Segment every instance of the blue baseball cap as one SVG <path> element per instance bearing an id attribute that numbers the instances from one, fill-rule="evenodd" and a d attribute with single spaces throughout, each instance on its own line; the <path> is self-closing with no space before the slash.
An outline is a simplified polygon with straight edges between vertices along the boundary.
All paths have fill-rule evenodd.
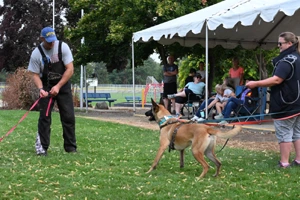
<path id="1" fill-rule="evenodd" d="M 51 27 L 46 27 L 42 29 L 41 33 L 41 37 L 45 38 L 46 41 L 50 43 L 51 42 L 56 41 L 57 39 L 55 32 Z"/>

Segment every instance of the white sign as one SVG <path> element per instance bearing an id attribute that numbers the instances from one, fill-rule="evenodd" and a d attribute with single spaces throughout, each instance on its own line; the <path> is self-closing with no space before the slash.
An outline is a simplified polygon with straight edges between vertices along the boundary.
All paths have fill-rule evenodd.
<path id="1" fill-rule="evenodd" d="M 94 87 L 92 86 L 97 87 L 98 85 L 98 79 L 96 78 L 87 78 L 87 82 L 88 86 L 91 86 Z"/>

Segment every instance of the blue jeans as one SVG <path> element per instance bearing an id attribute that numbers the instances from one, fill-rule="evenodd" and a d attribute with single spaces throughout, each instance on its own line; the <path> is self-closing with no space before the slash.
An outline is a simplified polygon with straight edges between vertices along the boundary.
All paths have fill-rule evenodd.
<path id="1" fill-rule="evenodd" d="M 203 101 L 200 106 L 195 115 L 198 117 L 201 117 L 200 112 L 201 111 L 205 108 L 206 103 L 205 102 L 207 101 Z M 207 105 L 208 105 L 215 99 L 211 98 L 213 99 L 208 99 L 208 101 Z"/>
<path id="2" fill-rule="evenodd" d="M 224 118 L 229 118 L 232 111 L 236 109 L 237 107 L 243 103 L 243 100 L 237 99 L 239 98 L 230 97 L 228 100 L 228 101 L 223 111 L 222 110 L 222 115 L 223 113 Z"/>

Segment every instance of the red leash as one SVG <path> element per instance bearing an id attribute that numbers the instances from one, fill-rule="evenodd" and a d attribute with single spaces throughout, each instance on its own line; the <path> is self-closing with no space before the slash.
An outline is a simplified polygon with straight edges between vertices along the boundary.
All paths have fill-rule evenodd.
<path id="1" fill-rule="evenodd" d="M 240 122 L 236 122 L 228 123 L 228 125 L 240 125 L 255 124 L 259 124 L 273 121 L 278 120 L 283 120 L 287 119 L 300 115 L 300 113 L 296 113 L 296 114 L 286 117 L 275 119 L 264 120 L 252 121 Z M 217 123 L 205 123 L 206 125 L 213 126 L 221 126 Z"/>
<path id="2" fill-rule="evenodd" d="M 11 128 L 5 135 L 0 138 L 0 142 L 2 142 L 3 139 L 12 133 L 19 124 L 26 118 L 29 113 L 38 103 L 41 98 L 40 96 L 40 98 L 36 100 L 29 110 L 23 115 L 16 125 Z M 50 106 L 52 102 L 52 97 L 50 97 L 50 98 L 47 109 L 46 115 L 47 117 L 50 109 Z"/>

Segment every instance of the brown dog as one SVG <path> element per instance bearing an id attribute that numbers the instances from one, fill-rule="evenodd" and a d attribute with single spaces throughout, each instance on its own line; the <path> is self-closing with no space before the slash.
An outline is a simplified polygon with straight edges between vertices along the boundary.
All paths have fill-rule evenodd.
<path id="1" fill-rule="evenodd" d="M 191 123 L 187 123 L 188 121 L 179 120 L 171 115 L 169 111 L 162 105 L 158 104 L 151 99 L 152 103 L 152 111 L 156 121 L 160 128 L 160 146 L 158 150 L 157 154 L 151 167 L 147 173 L 148 173 L 155 169 L 163 154 L 165 150 L 169 147 L 176 150 L 180 151 L 180 167 L 184 167 L 184 150 L 191 145 L 193 155 L 198 162 L 203 166 L 203 170 L 199 178 L 203 178 L 208 171 L 209 167 L 208 163 L 204 160 L 204 155 L 212 161 L 217 166 L 216 172 L 214 176 L 218 176 L 221 168 L 221 163 L 216 157 L 214 151 L 216 140 L 215 136 L 223 138 L 230 138 L 238 134 L 241 130 L 241 126 L 237 126 L 231 130 L 227 132 L 223 132 L 219 130 L 215 129 L 203 124 Z"/>

